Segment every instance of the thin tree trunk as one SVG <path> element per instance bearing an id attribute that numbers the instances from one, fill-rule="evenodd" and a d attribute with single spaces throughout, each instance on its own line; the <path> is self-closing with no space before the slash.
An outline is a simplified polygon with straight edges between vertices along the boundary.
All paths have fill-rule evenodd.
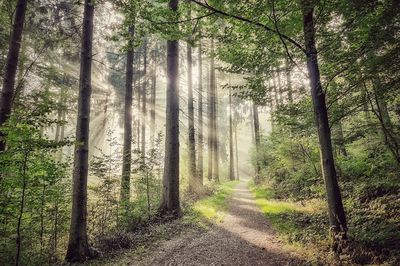
<path id="1" fill-rule="evenodd" d="M 314 7 L 312 1 L 308 0 L 302 0 L 303 18 L 303 24 L 307 61 L 308 73 L 310 78 L 312 99 L 314 107 L 315 117 L 319 140 L 320 145 L 323 174 L 325 181 L 329 215 L 330 228 L 333 239 L 333 249 L 340 252 L 342 240 L 347 239 L 347 228 L 346 219 L 336 173 L 332 149 L 331 134 L 329 125 L 327 109 L 325 99 L 325 94 L 321 85 L 319 68 L 315 40 Z"/>
<path id="2" fill-rule="evenodd" d="M 253 107 L 253 115 L 254 129 L 255 149 L 256 153 L 255 178 L 255 183 L 259 183 L 260 181 L 260 168 L 258 154 L 259 152 L 260 138 L 259 120 L 258 107 L 253 101 L 252 109 Z"/>
<path id="3" fill-rule="evenodd" d="M 137 72 L 138 77 L 136 78 L 138 79 L 136 89 L 137 87 L 137 99 L 136 97 L 137 103 L 137 150 L 140 151 L 141 149 L 141 114 L 141 92 L 142 88 L 141 79 L 141 58 L 140 53 L 138 53 Z"/>
<path id="4" fill-rule="evenodd" d="M 146 150 L 146 128 L 147 102 L 147 76 L 146 78 L 147 72 L 147 40 L 144 44 L 144 63 L 143 80 L 143 84 L 141 92 L 142 92 L 142 120 L 141 124 L 142 128 L 142 134 L 141 138 L 142 138 L 141 146 L 141 150 L 143 158 L 145 158 Z"/>
<path id="5" fill-rule="evenodd" d="M 201 41 L 200 39 L 199 46 L 199 63 L 199 71 L 198 75 L 199 81 L 198 79 L 199 84 L 198 93 L 198 161 L 197 166 L 198 178 L 198 182 L 201 187 L 203 184 L 203 84 L 202 63 L 202 46 Z"/>
<path id="6" fill-rule="evenodd" d="M 192 47 L 190 41 L 187 44 L 187 52 L 188 86 L 188 141 L 189 173 L 189 191 L 195 192 L 198 189 L 196 171 L 196 162 L 195 139 L 194 114 L 193 89 L 193 73 Z M 190 8 L 188 12 L 188 17 L 191 18 Z"/>
<path id="7" fill-rule="evenodd" d="M 153 69 L 151 94 L 150 105 L 150 132 L 151 134 L 150 139 L 151 147 L 153 150 L 154 146 L 155 134 L 156 127 L 155 123 L 156 117 L 156 109 L 155 111 L 156 103 L 156 95 L 157 89 L 156 85 L 157 79 L 157 47 L 156 47 L 153 52 Z"/>
<path id="8" fill-rule="evenodd" d="M 238 141 L 237 134 L 238 136 L 237 129 L 237 120 L 235 123 L 235 146 L 236 154 L 235 152 L 236 158 L 236 178 L 238 181 L 240 177 L 239 170 L 239 165 L 238 161 L 239 155 L 238 157 L 239 152 L 238 147 Z"/>
<path id="9" fill-rule="evenodd" d="M 18 0 L 16 6 L 13 28 L 11 35 L 8 53 L 5 68 L 3 82 L 3 88 L 1 93 L 0 104 L 0 128 L 6 122 L 8 118 L 11 113 L 15 90 L 15 81 L 20 51 L 23 30 L 27 5 L 28 0 Z M 0 132 L 0 152 L 5 150 L 6 144 L 3 139 L 4 133 Z"/>
<path id="10" fill-rule="evenodd" d="M 162 202 L 160 208 L 162 214 L 180 215 L 179 186 L 179 161 L 180 157 L 179 148 L 179 92 L 178 84 L 179 66 L 179 44 L 177 40 L 167 40 L 167 88 L 166 125 L 165 148 L 165 157 L 163 183 L 163 187 Z M 178 6 L 178 0 L 169 0 L 169 7 L 173 12 L 177 12 Z"/>
<path id="11" fill-rule="evenodd" d="M 212 54 L 211 61 L 211 74 L 210 81 L 211 93 L 212 103 L 211 101 L 212 109 L 212 126 L 213 146 L 212 148 L 213 152 L 213 175 L 215 181 L 219 183 L 219 157 L 218 146 L 219 146 L 218 142 L 217 119 L 217 93 L 215 64 L 214 55 L 215 54 Z M 214 53 L 214 41 L 212 38 L 211 43 L 211 49 L 212 53 Z"/>
<path id="12" fill-rule="evenodd" d="M 229 168 L 229 179 L 231 180 L 235 180 L 235 173 L 234 158 L 233 139 L 233 134 L 232 107 L 232 97 L 231 88 L 229 88 L 229 159 L 230 163 Z"/>
<path id="13" fill-rule="evenodd" d="M 250 110 L 250 122 L 251 132 L 252 144 L 255 145 L 255 137 L 254 122 L 254 111 L 252 107 Z"/>
<path id="14" fill-rule="evenodd" d="M 66 257 L 66 261 L 71 262 L 82 262 L 93 255 L 89 247 L 87 233 L 87 189 L 88 167 L 89 139 L 90 105 L 91 91 L 92 48 L 93 32 L 94 3 L 93 0 L 85 0 L 84 8 L 83 29 L 81 48 L 81 60 L 80 71 L 78 112 L 76 132 L 76 138 L 74 162 L 73 177 L 73 190 L 72 207 L 71 222 L 68 247 Z"/>
<path id="15" fill-rule="evenodd" d="M 134 44 L 130 40 L 129 47 L 127 53 L 126 68 L 125 87 L 125 97 L 124 120 L 124 132 L 123 153 L 122 174 L 121 181 L 120 204 L 125 212 L 127 212 L 130 198 L 130 181 L 131 173 L 132 151 L 132 114 L 133 92 L 133 71 L 134 51 L 132 45 Z M 129 28 L 130 37 L 133 38 L 134 36 L 134 27 Z"/>
<path id="16" fill-rule="evenodd" d="M 209 68 L 207 72 L 207 76 L 208 86 L 207 90 L 208 112 L 208 127 L 207 131 L 208 135 L 208 172 L 207 174 L 208 180 L 212 180 L 213 174 L 213 122 L 213 109 L 212 98 L 211 77 L 211 67 Z"/>

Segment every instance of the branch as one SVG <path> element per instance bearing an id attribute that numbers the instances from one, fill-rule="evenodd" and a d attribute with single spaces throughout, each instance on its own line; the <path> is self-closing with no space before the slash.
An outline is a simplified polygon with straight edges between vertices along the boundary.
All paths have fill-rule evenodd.
<path id="1" fill-rule="evenodd" d="M 193 2 L 202 7 L 221 15 L 239 20 L 240 21 L 245 22 L 252 25 L 263 28 L 267 31 L 272 33 L 277 34 L 282 38 L 286 40 L 298 48 L 304 53 L 306 53 L 306 50 L 296 41 L 290 37 L 282 33 L 281 34 L 279 33 L 275 30 L 266 25 L 259 22 L 254 21 L 250 19 L 239 16 L 232 14 L 227 13 L 221 10 L 219 10 L 209 5 L 206 1 L 203 3 L 198 0 L 190 0 Z"/>
<path id="2" fill-rule="evenodd" d="M 207 14 L 197 17 L 184 20 L 174 21 L 170 21 L 158 22 L 154 21 L 147 17 L 142 17 L 150 22 L 158 25 L 171 24 L 178 24 L 183 23 L 190 22 L 195 20 L 198 21 L 202 19 L 213 15 L 217 13 L 218 12 L 214 11 Z"/>

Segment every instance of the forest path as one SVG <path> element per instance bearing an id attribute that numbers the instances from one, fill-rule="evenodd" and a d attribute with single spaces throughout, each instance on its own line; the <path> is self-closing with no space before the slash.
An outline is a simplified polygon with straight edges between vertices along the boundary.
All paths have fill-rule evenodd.
<path id="1" fill-rule="evenodd" d="M 242 180 L 234 189 L 234 193 L 228 204 L 228 209 L 224 216 L 223 222 L 211 226 L 209 230 L 205 232 L 192 232 L 171 240 L 164 243 L 153 252 L 140 261 L 138 265 L 250 265 L 301 265 L 305 263 L 293 254 L 283 248 L 281 243 L 260 209 L 257 206 L 254 197 L 247 186 L 247 182 Z"/>

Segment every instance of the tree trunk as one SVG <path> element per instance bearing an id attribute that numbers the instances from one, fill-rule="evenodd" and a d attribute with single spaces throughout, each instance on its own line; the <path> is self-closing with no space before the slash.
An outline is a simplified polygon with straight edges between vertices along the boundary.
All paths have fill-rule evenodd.
<path id="1" fill-rule="evenodd" d="M 194 115 L 193 91 L 192 70 L 192 48 L 190 43 L 188 41 L 187 46 L 187 56 L 188 78 L 188 142 L 189 176 L 189 191 L 195 192 L 198 189 L 196 171 L 196 162 L 195 139 Z M 191 17 L 189 9 L 189 18 Z"/>
<path id="2" fill-rule="evenodd" d="M 260 168 L 258 155 L 260 142 L 260 135 L 259 120 L 258 107 L 253 101 L 252 109 L 253 107 L 253 115 L 254 129 L 255 149 L 256 154 L 255 177 L 255 183 L 259 183 L 260 181 Z"/>
<path id="3" fill-rule="evenodd" d="M 133 71 L 134 51 L 132 45 L 133 45 L 132 40 L 128 42 L 129 47 L 127 53 L 126 67 L 125 94 L 124 124 L 124 133 L 123 152 L 122 175 L 121 182 L 120 205 L 125 213 L 127 212 L 130 198 L 130 181 L 131 173 L 132 151 L 132 114 L 133 92 Z M 133 26 L 129 28 L 130 37 L 133 38 L 134 36 L 134 31 Z"/>
<path id="4" fill-rule="evenodd" d="M 212 102 L 211 100 L 212 114 L 212 127 L 213 145 L 212 149 L 213 157 L 213 177 L 215 181 L 219 182 L 219 159 L 218 146 L 219 146 L 218 142 L 217 119 L 217 99 L 216 76 L 215 66 L 214 53 L 214 41 L 212 38 L 211 43 L 211 49 L 212 53 L 211 60 L 211 75 L 210 80 L 211 94 Z"/>
<path id="5" fill-rule="evenodd" d="M 141 58 L 140 53 L 138 53 L 137 58 L 138 58 L 137 67 L 136 72 L 137 70 L 137 87 L 136 85 L 137 91 L 137 99 L 136 97 L 137 103 L 137 130 L 136 128 L 137 134 L 137 151 L 140 151 L 141 149 L 141 114 L 141 108 L 140 110 L 141 104 L 141 92 L 142 88 L 141 81 Z"/>
<path id="6" fill-rule="evenodd" d="M 251 132 L 252 144 L 255 145 L 255 138 L 254 123 L 254 112 L 252 107 L 250 110 L 250 122 Z"/>
<path id="7" fill-rule="evenodd" d="M 143 78 L 143 85 L 141 90 L 142 96 L 142 111 L 141 116 L 142 114 L 142 120 L 141 124 L 142 128 L 141 145 L 141 150 L 143 158 L 145 157 L 146 151 L 146 123 L 147 105 L 146 107 L 147 101 L 147 76 L 146 78 L 147 70 L 147 40 L 144 44 L 144 60 L 143 65 L 144 63 Z"/>
<path id="8" fill-rule="evenodd" d="M 162 201 L 160 209 L 162 214 L 180 215 L 179 188 L 179 117 L 179 90 L 178 86 L 179 64 L 179 44 L 177 40 L 167 40 L 167 94 L 166 98 L 167 102 L 166 111 L 166 125 L 165 148 L 165 157 L 163 183 L 163 188 Z M 177 12 L 178 6 L 178 0 L 169 0 L 169 7 L 172 11 Z"/>
<path id="9" fill-rule="evenodd" d="M 325 181 L 329 215 L 330 228 L 333 239 L 333 248 L 337 251 L 341 250 L 340 246 L 347 237 L 347 228 L 346 219 L 336 173 L 332 149 L 331 134 L 329 125 L 327 109 L 325 99 L 325 94 L 321 85 L 319 68 L 315 41 L 314 8 L 311 0 L 302 0 L 303 18 L 303 24 L 307 61 L 308 73 L 310 78 L 312 99 L 314 107 L 315 117 L 319 140 L 320 145 L 323 174 Z"/>
<path id="10" fill-rule="evenodd" d="M 233 135 L 232 108 L 232 97 L 231 88 L 229 88 L 229 157 L 230 161 L 229 170 L 229 179 L 231 180 L 235 180 L 235 170 L 234 162 Z"/>
<path id="11" fill-rule="evenodd" d="M 198 83 L 199 81 L 198 96 L 198 161 L 197 165 L 198 179 L 199 185 L 202 186 L 203 184 L 203 94 L 202 96 L 203 90 L 203 82 L 202 77 L 203 79 L 202 68 L 202 49 L 201 40 L 199 43 L 199 63 L 199 71 L 198 75 L 199 78 Z"/>
<path id="12" fill-rule="evenodd" d="M 239 155 L 238 157 L 239 152 L 238 147 L 237 128 L 237 122 L 235 122 L 235 146 L 236 154 L 235 152 L 236 158 L 236 177 L 238 181 L 240 177 L 239 176 L 239 168 L 238 159 Z"/>
<path id="13" fill-rule="evenodd" d="M 207 76 L 208 86 L 207 90 L 208 94 L 207 96 L 208 104 L 208 154 L 208 172 L 207 174 L 208 180 L 212 180 L 213 174 L 213 122 L 213 109 L 212 98 L 211 77 L 211 67 L 207 72 Z M 210 63 L 211 65 L 211 61 L 210 59 Z"/>
<path id="14" fill-rule="evenodd" d="M 91 251 L 89 247 L 87 233 L 87 189 L 88 167 L 89 137 L 90 108 L 91 88 L 92 49 L 93 29 L 94 5 L 93 0 L 85 0 L 81 49 L 81 58 L 80 71 L 78 112 L 76 132 L 76 138 L 74 162 L 73 177 L 73 190 L 72 207 L 71 222 L 68 247 L 66 258 L 67 262 L 81 262 L 92 256 Z"/>
<path id="15" fill-rule="evenodd" d="M 8 53 L 7 57 L 6 62 L 3 81 L 3 88 L 1 93 L 0 104 L 0 128 L 6 122 L 11 112 L 15 90 L 15 81 L 20 51 L 23 30 L 27 5 L 28 0 L 18 0 L 16 6 L 13 28 L 11 35 Z M 0 152 L 4 151 L 6 144 L 3 138 L 4 134 L 0 131 Z"/>
<path id="16" fill-rule="evenodd" d="M 156 46 L 153 52 L 153 69 L 151 94 L 150 105 L 150 134 L 151 132 L 150 140 L 152 150 L 154 147 L 154 143 L 156 127 L 155 123 L 156 117 L 156 112 L 155 108 L 156 104 L 156 95 L 157 89 L 156 85 L 157 79 L 157 48 Z"/>

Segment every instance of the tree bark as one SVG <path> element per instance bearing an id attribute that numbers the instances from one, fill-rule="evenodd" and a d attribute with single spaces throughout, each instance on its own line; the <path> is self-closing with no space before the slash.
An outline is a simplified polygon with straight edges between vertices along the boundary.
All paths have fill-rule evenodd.
<path id="1" fill-rule="evenodd" d="M 238 147 L 238 141 L 237 134 L 238 136 L 237 129 L 237 120 L 235 123 L 235 146 L 236 154 L 235 152 L 236 158 L 236 179 L 238 180 L 240 179 L 238 159 L 239 155 L 238 157 L 239 152 Z"/>
<path id="2" fill-rule="evenodd" d="M 229 157 L 230 161 L 229 170 L 229 179 L 231 180 L 235 180 L 235 173 L 234 158 L 233 139 L 233 134 L 232 107 L 232 97 L 231 88 L 229 88 Z"/>
<path id="3" fill-rule="evenodd" d="M 141 124 L 142 128 L 141 129 L 142 133 L 141 134 L 141 150 L 143 158 L 145 157 L 146 151 L 146 125 L 147 105 L 147 76 L 146 78 L 147 72 L 147 41 L 145 41 L 144 46 L 144 57 L 143 55 L 144 60 L 143 65 L 144 63 L 143 78 L 143 83 L 141 91 L 142 95 L 142 110 L 141 115 L 142 119 Z"/>
<path id="4" fill-rule="evenodd" d="M 5 68 L 3 82 L 3 88 L 1 93 L 0 104 L 0 128 L 6 122 L 11 112 L 14 99 L 15 87 L 15 81 L 21 45 L 22 36 L 28 0 L 18 0 L 16 6 L 15 16 L 14 20 L 13 29 L 11 34 L 9 48 Z M 5 134 L 0 131 L 0 152 L 4 151 L 6 146 L 5 140 L 3 138 Z"/>
<path id="5" fill-rule="evenodd" d="M 202 46 L 201 41 L 200 39 L 199 46 L 199 66 L 199 70 L 198 74 L 199 80 L 198 79 L 199 84 L 198 93 L 198 161 L 197 165 L 198 179 L 199 185 L 202 186 L 203 184 L 203 82 L 202 77 L 203 79 L 202 68 Z"/>
<path id="6" fill-rule="evenodd" d="M 208 86 L 207 90 L 208 94 L 207 96 L 208 104 L 208 127 L 207 131 L 208 135 L 208 172 L 207 174 L 208 180 L 212 180 L 213 174 L 213 122 L 213 115 L 212 98 L 211 77 L 211 67 L 207 72 L 207 76 Z M 211 65 L 211 61 L 210 59 L 210 63 Z"/>
<path id="7" fill-rule="evenodd" d="M 215 64 L 214 53 L 214 41 L 212 38 L 211 43 L 211 49 L 212 53 L 211 60 L 211 71 L 210 76 L 211 74 L 210 80 L 211 94 L 212 102 L 211 100 L 212 112 L 212 127 L 213 145 L 212 149 L 213 157 L 213 177 L 216 182 L 219 182 L 219 159 L 218 146 L 219 146 L 218 142 L 217 119 L 217 93 Z"/>
<path id="8" fill-rule="evenodd" d="M 188 146 L 189 168 L 189 191 L 195 192 L 198 189 L 196 171 L 196 162 L 195 139 L 194 115 L 193 91 L 192 70 L 192 48 L 190 43 L 188 41 L 187 46 L 187 56 L 188 78 Z M 189 19 L 191 16 L 189 10 Z"/>
<path id="9" fill-rule="evenodd" d="M 151 147 L 153 150 L 154 146 L 154 143 L 156 127 L 155 123 L 156 117 L 156 112 L 155 108 L 156 104 L 157 80 L 157 48 L 156 46 L 153 52 L 153 69 L 151 94 L 150 105 L 150 132 L 151 134 L 150 139 Z"/>
<path id="10" fill-rule="evenodd" d="M 70 230 L 68 248 L 66 258 L 67 262 L 82 262 L 93 255 L 89 247 L 87 233 L 87 189 L 88 167 L 89 137 L 90 107 L 90 101 L 92 88 L 91 83 L 92 53 L 93 28 L 94 6 L 94 0 L 85 0 L 84 8 L 83 27 L 81 50 L 81 56 L 79 89 L 78 118 L 77 116 L 76 138 L 73 176 L 73 190 L 72 209 Z"/>
<path id="11" fill-rule="evenodd" d="M 306 0 L 302 0 L 303 24 L 307 61 L 308 73 L 310 78 L 312 99 L 314 107 L 315 117 L 319 140 L 321 153 L 321 159 L 326 188 L 328 205 L 330 228 L 333 239 L 333 246 L 334 250 L 339 251 L 343 240 L 347 239 L 347 227 L 345 213 L 342 202 L 340 190 L 337 179 L 332 149 L 331 134 L 329 125 L 327 109 L 325 99 L 325 94 L 321 85 L 319 68 L 315 40 L 314 7 L 312 1 Z"/>
<path id="12" fill-rule="evenodd" d="M 260 139 L 259 117 L 258 111 L 258 107 L 253 101 L 252 109 L 253 107 L 253 112 L 254 132 L 255 146 L 256 156 L 255 175 L 255 182 L 257 185 L 260 181 L 260 168 L 258 155 L 259 151 Z"/>
<path id="13" fill-rule="evenodd" d="M 142 88 L 141 79 L 141 58 L 140 53 L 138 53 L 137 58 L 138 58 L 137 67 L 136 72 L 137 70 L 137 87 L 136 85 L 137 91 L 137 99 L 136 97 L 137 105 L 137 130 L 136 128 L 137 134 L 137 151 L 140 151 L 141 149 L 141 117 L 142 113 L 140 107 L 141 109 L 141 92 Z"/>
<path id="14" fill-rule="evenodd" d="M 129 41 L 129 47 L 127 53 L 126 67 L 125 88 L 125 98 L 124 121 L 124 132 L 123 153 L 122 174 L 121 183 L 120 204 L 124 212 L 127 212 L 130 198 L 130 181 L 131 173 L 132 151 L 132 114 L 133 92 L 133 71 L 134 51 L 132 45 L 132 41 Z M 134 31 L 133 26 L 129 28 L 130 37 L 133 38 L 134 36 Z"/>
<path id="15" fill-rule="evenodd" d="M 178 85 L 179 63 L 179 44 L 177 40 L 167 40 L 167 87 L 166 126 L 165 149 L 165 157 L 163 183 L 163 188 L 162 201 L 160 209 L 162 214 L 170 214 L 176 216 L 180 214 L 179 187 L 179 116 L 179 90 Z M 178 9 L 178 0 L 169 0 L 169 8 L 176 13 Z"/>

